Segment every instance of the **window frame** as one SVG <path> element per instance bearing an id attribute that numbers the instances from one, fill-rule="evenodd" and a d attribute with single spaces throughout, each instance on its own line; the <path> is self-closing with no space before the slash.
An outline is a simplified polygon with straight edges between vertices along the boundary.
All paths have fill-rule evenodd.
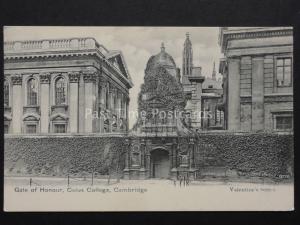
<path id="1" fill-rule="evenodd" d="M 38 79 L 35 77 L 30 77 L 27 79 L 26 86 L 26 105 L 29 106 L 38 106 L 39 104 L 39 90 Z M 36 89 L 35 104 L 32 104 L 32 98 L 31 94 L 34 92 L 31 93 L 30 82 L 31 81 L 33 80 L 35 81 Z"/>
<path id="2" fill-rule="evenodd" d="M 63 120 L 56 120 L 58 121 L 53 121 L 52 124 L 51 132 L 57 134 L 64 134 L 69 132 L 68 127 L 68 122 Z M 55 132 L 55 126 L 58 125 L 64 125 L 65 127 L 65 133 L 59 133 Z"/>
<path id="3" fill-rule="evenodd" d="M 3 86 L 4 88 L 4 97 L 3 95 L 4 105 L 6 107 L 10 107 L 10 102 L 11 98 L 10 94 L 11 88 L 10 83 L 7 78 L 6 80 L 5 78 Z M 8 96 L 8 104 L 5 104 L 5 99 L 6 101 L 5 96 L 6 96 L 5 91 L 5 83 L 7 83 L 8 89 L 7 98 Z"/>
<path id="4" fill-rule="evenodd" d="M 294 122 L 293 113 L 291 112 L 276 112 L 274 113 L 273 114 L 273 130 L 278 131 L 292 131 L 294 128 Z M 279 118 L 280 117 L 290 117 L 292 120 L 291 128 L 283 129 L 278 129 L 277 126 L 277 118 Z"/>
<path id="5" fill-rule="evenodd" d="M 293 87 L 293 56 L 289 54 L 285 54 L 287 55 L 280 55 L 274 56 L 274 88 L 276 92 L 278 90 L 276 89 L 284 88 L 288 88 Z M 283 82 L 284 80 L 285 75 L 284 73 L 285 69 L 284 62 L 285 59 L 289 59 L 291 60 L 290 69 L 290 78 L 291 80 L 289 85 L 280 85 L 279 87 L 277 79 L 278 75 L 277 71 L 278 65 L 278 60 L 281 60 L 279 59 L 283 59 L 283 66 L 282 64 L 283 72 Z"/>
<path id="6" fill-rule="evenodd" d="M 11 121 L 5 120 L 4 121 L 4 128 L 6 125 L 8 129 L 6 130 L 9 132 L 5 133 L 5 127 L 3 130 L 4 134 L 8 134 L 12 131 L 10 130 L 11 128 Z"/>
<path id="7" fill-rule="evenodd" d="M 63 76 L 57 76 L 56 78 L 55 76 L 54 83 L 54 105 L 67 105 L 68 100 L 67 99 L 67 83 L 68 85 L 67 79 Z M 56 89 L 57 82 L 61 79 L 63 79 L 64 89 L 63 94 L 64 92 L 64 102 L 62 103 L 58 103 L 57 98 L 57 87 Z"/>
<path id="8" fill-rule="evenodd" d="M 26 122 L 25 125 L 25 133 L 28 134 L 37 134 L 38 132 L 38 124 L 35 122 Z M 35 132 L 28 132 L 28 126 L 35 126 Z"/>
<path id="9" fill-rule="evenodd" d="M 67 128 L 65 123 L 54 123 L 53 126 L 53 133 L 62 134 L 63 133 L 67 133 Z M 56 132 L 57 126 L 64 126 L 64 132 Z"/>

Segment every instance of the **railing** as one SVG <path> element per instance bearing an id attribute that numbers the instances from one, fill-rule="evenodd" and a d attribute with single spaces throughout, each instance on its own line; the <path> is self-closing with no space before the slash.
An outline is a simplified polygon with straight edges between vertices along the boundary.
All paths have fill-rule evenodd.
<path id="1" fill-rule="evenodd" d="M 4 42 L 4 53 L 8 53 L 29 52 L 35 52 L 49 50 L 47 51 L 60 50 L 68 50 L 89 49 L 98 49 L 99 51 L 103 51 L 100 46 L 96 41 L 94 38 L 71 38 L 69 39 L 64 39 L 42 40 L 36 40 L 22 41 Z"/>

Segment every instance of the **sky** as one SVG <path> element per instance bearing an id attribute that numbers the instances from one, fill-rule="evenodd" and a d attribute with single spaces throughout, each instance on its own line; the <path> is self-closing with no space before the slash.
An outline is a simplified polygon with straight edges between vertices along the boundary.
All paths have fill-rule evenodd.
<path id="1" fill-rule="evenodd" d="M 189 32 L 193 50 L 193 62 L 194 66 L 202 66 L 202 75 L 206 77 L 211 77 L 214 61 L 216 65 L 217 78 L 222 77 L 218 73 L 219 60 L 223 57 L 218 43 L 219 27 L 4 27 L 4 41 L 25 40 L 80 37 L 94 37 L 98 43 L 102 44 L 109 50 L 121 50 L 125 58 L 126 63 L 133 82 L 134 86 L 130 91 L 130 101 L 129 110 L 133 111 L 138 109 L 137 97 L 140 90 L 140 86 L 143 82 L 144 72 L 148 59 L 153 55 L 159 53 L 160 49 L 161 43 L 164 42 L 166 52 L 170 54 L 174 59 L 177 67 L 182 70 L 182 58 L 183 46 L 186 36 L 186 32 Z M 135 119 L 130 117 L 129 126 L 131 127 L 134 125 Z"/>

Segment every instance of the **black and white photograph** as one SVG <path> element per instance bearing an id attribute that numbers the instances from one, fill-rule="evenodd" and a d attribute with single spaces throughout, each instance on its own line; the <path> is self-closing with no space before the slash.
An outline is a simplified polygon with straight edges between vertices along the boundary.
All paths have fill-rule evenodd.
<path id="1" fill-rule="evenodd" d="M 262 27 L 137 26 L 5 26 L 3 31 L 4 71 L 3 81 L 4 127 L 4 210 L 9 212 L 38 211 L 255 211 L 292 211 L 294 207 L 294 171 L 293 42 L 293 26 Z"/>

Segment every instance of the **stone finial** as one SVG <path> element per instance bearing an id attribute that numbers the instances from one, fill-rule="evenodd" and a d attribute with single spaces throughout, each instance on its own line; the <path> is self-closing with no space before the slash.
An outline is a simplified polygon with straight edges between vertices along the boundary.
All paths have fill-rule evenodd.
<path id="1" fill-rule="evenodd" d="M 186 32 L 186 38 L 189 39 L 189 34 L 190 36 L 189 32 Z"/>

